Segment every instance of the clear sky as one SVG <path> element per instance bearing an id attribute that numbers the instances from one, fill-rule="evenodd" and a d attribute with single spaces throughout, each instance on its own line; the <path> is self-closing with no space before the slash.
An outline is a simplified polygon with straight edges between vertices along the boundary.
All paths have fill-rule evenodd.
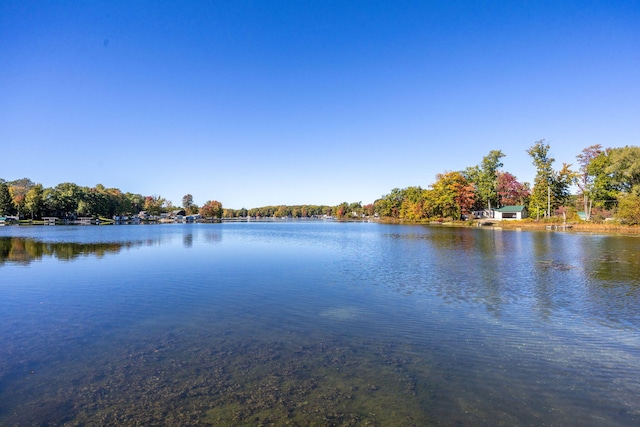
<path id="1" fill-rule="evenodd" d="M 530 183 L 536 172 L 525 150 L 544 137 L 559 169 L 563 162 L 572 163 L 583 148 L 597 143 L 609 148 L 640 144 L 640 1 L 626 1 L 330 1 L 58 1 L 0 0 L 0 178 L 11 180 L 27 177 L 48 187 L 69 181 L 86 187 L 101 184 L 144 195 L 161 195 L 179 206 L 184 194 L 191 193 L 197 205 L 214 198 L 230 208 L 286 204 L 337 204 L 344 201 L 370 203 L 396 187 L 432 185 L 436 174 L 476 165 L 492 149 L 504 151 L 503 169 Z"/>

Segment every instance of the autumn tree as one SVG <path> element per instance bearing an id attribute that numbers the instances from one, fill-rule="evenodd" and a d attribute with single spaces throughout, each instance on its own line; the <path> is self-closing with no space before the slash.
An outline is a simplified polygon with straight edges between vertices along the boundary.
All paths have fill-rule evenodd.
<path id="1" fill-rule="evenodd" d="M 35 184 L 30 179 L 26 178 L 21 178 L 23 179 L 16 180 L 9 183 L 9 189 L 13 202 L 13 204 L 17 212 L 17 215 L 19 218 L 24 207 L 26 196 L 30 188 L 32 188 Z"/>
<path id="2" fill-rule="evenodd" d="M 432 211 L 435 216 L 446 217 L 450 217 L 454 219 L 460 219 L 462 215 L 470 212 L 473 206 L 476 197 L 474 186 L 459 172 L 449 172 L 436 175 L 436 182 L 431 185 L 431 190 L 427 195 L 429 200 L 425 201 L 432 207 Z"/>
<path id="3" fill-rule="evenodd" d="M 531 193 L 528 183 L 520 183 L 515 176 L 508 172 L 498 172 L 497 179 L 497 187 L 496 187 L 499 199 L 499 203 L 503 206 L 525 205 Z"/>
<path id="4" fill-rule="evenodd" d="M 34 217 L 40 217 L 43 209 L 43 200 L 44 190 L 42 184 L 36 184 L 28 191 L 25 197 L 25 208 L 31 215 L 31 219 L 34 219 Z"/>
<path id="5" fill-rule="evenodd" d="M 349 204 L 346 202 L 342 202 L 341 204 L 337 205 L 334 212 L 335 212 L 335 216 L 339 218 L 343 218 L 349 215 Z"/>
<path id="6" fill-rule="evenodd" d="M 425 196 L 425 192 L 421 187 L 417 186 L 418 187 L 409 187 L 403 190 L 403 196 L 399 212 L 399 217 L 403 219 L 412 220 L 418 220 L 424 218 L 425 214 L 423 208 Z"/>
<path id="7" fill-rule="evenodd" d="M 375 212 L 374 204 L 372 203 L 371 203 L 363 206 L 363 212 L 368 216 L 374 216 Z"/>
<path id="8" fill-rule="evenodd" d="M 223 208 L 221 203 L 215 200 L 208 200 L 200 209 L 200 215 L 206 218 L 221 218 L 223 214 Z"/>
<path id="9" fill-rule="evenodd" d="M 143 210 L 147 212 L 150 215 L 160 215 L 166 207 L 165 206 L 166 200 L 160 196 L 154 196 L 149 196 L 145 197 L 144 201 Z"/>

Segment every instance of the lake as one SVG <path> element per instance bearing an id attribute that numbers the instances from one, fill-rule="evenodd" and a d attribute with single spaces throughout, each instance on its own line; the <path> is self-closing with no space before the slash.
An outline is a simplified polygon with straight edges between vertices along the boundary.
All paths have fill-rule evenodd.
<path id="1" fill-rule="evenodd" d="M 158 425 L 467 426 L 640 426 L 640 239 L 636 237 L 413 225 L 291 221 L 266 223 L 0 227 L 0 426 Z"/>

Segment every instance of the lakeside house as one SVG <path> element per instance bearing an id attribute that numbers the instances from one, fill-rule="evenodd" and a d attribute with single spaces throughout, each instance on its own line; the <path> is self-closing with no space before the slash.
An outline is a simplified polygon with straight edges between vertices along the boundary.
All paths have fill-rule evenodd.
<path id="1" fill-rule="evenodd" d="M 528 211 L 526 206 L 517 205 L 515 206 L 504 206 L 498 209 L 493 210 L 494 215 L 494 219 L 499 220 L 509 220 L 507 219 L 516 220 L 520 220 L 528 217 Z"/>
<path id="2" fill-rule="evenodd" d="M 493 214 L 494 210 L 493 209 L 491 210 L 485 209 L 483 210 L 474 211 L 473 210 L 472 215 L 474 219 L 489 219 L 493 218 Z"/>

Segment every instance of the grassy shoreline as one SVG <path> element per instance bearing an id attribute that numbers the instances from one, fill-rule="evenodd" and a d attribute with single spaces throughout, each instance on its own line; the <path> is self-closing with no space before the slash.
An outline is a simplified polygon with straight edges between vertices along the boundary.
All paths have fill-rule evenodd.
<path id="1" fill-rule="evenodd" d="M 571 232 L 581 232 L 588 233 L 640 235 L 640 226 L 616 224 L 601 224 L 581 222 L 569 222 L 565 223 L 553 221 L 517 220 L 490 221 L 482 220 L 458 221 L 439 221 L 425 220 L 415 221 L 383 218 L 378 221 L 382 223 L 397 224 L 418 224 L 442 226 L 457 227 L 475 227 L 496 228 L 512 230 L 520 230 L 543 231 L 550 229 Z"/>

